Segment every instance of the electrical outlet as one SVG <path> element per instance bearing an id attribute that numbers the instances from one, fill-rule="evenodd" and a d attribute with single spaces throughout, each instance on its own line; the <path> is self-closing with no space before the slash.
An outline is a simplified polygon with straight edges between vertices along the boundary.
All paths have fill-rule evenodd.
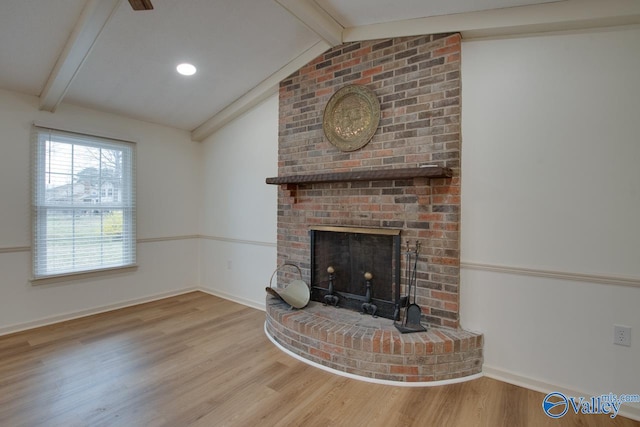
<path id="1" fill-rule="evenodd" d="M 625 346 L 631 346 L 631 328 L 627 326 L 618 325 L 614 325 L 614 344 Z"/>

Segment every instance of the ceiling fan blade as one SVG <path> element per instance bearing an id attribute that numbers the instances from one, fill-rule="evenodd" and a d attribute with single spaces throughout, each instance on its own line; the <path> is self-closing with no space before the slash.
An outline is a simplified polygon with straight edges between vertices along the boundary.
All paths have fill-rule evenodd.
<path id="1" fill-rule="evenodd" d="M 153 10 L 154 8 L 152 4 L 151 5 L 151 0 L 129 0 L 129 2 L 132 8 L 137 11 L 140 10 Z"/>

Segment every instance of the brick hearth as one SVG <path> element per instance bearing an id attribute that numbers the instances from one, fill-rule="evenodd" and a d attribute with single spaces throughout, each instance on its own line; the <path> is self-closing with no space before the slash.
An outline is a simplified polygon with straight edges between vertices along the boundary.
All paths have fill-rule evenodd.
<path id="1" fill-rule="evenodd" d="M 291 310 L 287 304 L 269 295 L 266 300 L 267 314 L 266 331 L 283 347 L 306 359 L 336 370 L 368 378 L 401 382 L 427 382 L 456 379 L 476 374 L 481 372 L 483 336 L 461 330 L 445 329 L 431 329 L 426 332 L 406 334 L 400 334 L 389 319 L 377 318 L 330 306 L 325 307 L 320 303 L 313 302 L 303 310 Z"/>

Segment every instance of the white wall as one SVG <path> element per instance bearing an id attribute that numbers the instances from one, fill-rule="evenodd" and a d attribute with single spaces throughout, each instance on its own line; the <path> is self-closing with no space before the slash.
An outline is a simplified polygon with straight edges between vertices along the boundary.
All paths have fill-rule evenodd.
<path id="1" fill-rule="evenodd" d="M 635 164 L 640 157 L 640 85 L 636 82 L 640 71 L 640 29 L 630 29 L 464 42 L 462 60 L 463 95 L 461 320 L 464 328 L 485 332 L 485 366 L 489 372 L 530 385 L 567 388 L 585 393 L 639 393 L 640 327 L 640 288 L 597 283 L 599 276 L 620 276 L 639 279 L 640 211 L 640 169 Z M 0 91 L 0 248 L 29 246 L 28 147 L 29 124 L 32 120 L 56 118 L 67 124 L 114 133 L 139 140 L 139 238 L 203 234 L 203 238 L 139 244 L 140 269 L 134 274 L 42 287 L 29 285 L 29 252 L 0 253 L 0 326 L 160 293 L 199 284 L 214 293 L 257 307 L 264 306 L 264 288 L 276 265 L 276 228 L 277 188 L 264 184 L 264 177 L 277 175 L 278 100 L 276 94 L 196 147 L 185 132 L 65 106 L 53 116 L 37 111 L 37 99 Z M 614 322 L 633 327 L 631 349 L 611 344 Z M 564 271 L 571 280 L 530 276 L 525 272 Z M 593 280 L 578 281 L 575 273 L 593 275 Z M 163 192 L 175 190 L 170 198 Z"/>
<path id="2" fill-rule="evenodd" d="M 199 174 L 199 144 L 192 142 L 186 132 L 63 104 L 54 114 L 38 111 L 38 98 L 0 90 L 0 333 L 124 303 L 172 293 L 198 285 L 198 240 L 186 237 L 198 234 L 200 189 Z M 138 235 L 138 271 L 103 276 L 95 279 L 72 280 L 54 285 L 34 285 L 30 284 L 30 192 L 30 140 L 31 124 L 35 121 L 72 130 L 85 131 L 137 141 Z M 165 237 L 178 238 L 174 240 L 144 241 Z"/>
<path id="3" fill-rule="evenodd" d="M 464 42 L 462 56 L 462 142 L 461 321 L 464 328 L 485 332 L 485 367 L 492 370 L 588 393 L 640 393 L 640 286 L 640 272 L 640 139 L 640 50 L 640 28 L 633 28 Z M 632 348 L 613 346 L 613 324 L 632 326 Z M 608 276 L 628 278 L 629 287 L 603 283 Z M 562 273 L 555 278 L 535 276 L 550 271 Z"/>
<path id="4" fill-rule="evenodd" d="M 201 272 L 202 286 L 215 293 L 255 307 L 264 308 L 265 288 L 276 265 L 277 187 L 265 184 L 265 178 L 277 175 L 278 123 L 278 95 L 275 94 L 249 112 L 230 123 L 203 142 L 203 201 L 201 255 Z"/>

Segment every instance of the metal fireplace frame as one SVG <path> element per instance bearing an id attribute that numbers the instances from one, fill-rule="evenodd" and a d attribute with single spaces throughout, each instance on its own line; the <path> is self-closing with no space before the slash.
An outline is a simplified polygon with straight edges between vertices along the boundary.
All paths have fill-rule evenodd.
<path id="1" fill-rule="evenodd" d="M 401 292 L 401 244 L 400 229 L 380 228 L 368 228 L 341 226 L 309 226 L 310 244 L 310 280 L 312 291 L 312 295 L 319 295 L 322 297 L 329 295 L 329 289 L 317 285 L 326 281 L 321 278 L 315 277 L 314 258 L 315 260 L 315 246 L 316 232 L 331 232 L 374 235 L 391 236 L 393 245 L 392 254 L 393 259 L 391 265 L 395 264 L 391 275 L 395 284 L 391 284 L 392 288 L 391 292 L 392 300 L 390 301 L 378 299 L 374 297 L 367 301 L 366 294 L 361 295 L 351 294 L 343 292 L 335 292 L 343 299 L 347 299 L 352 301 L 348 309 L 356 310 L 356 305 L 364 303 L 371 303 L 378 307 L 377 315 L 395 320 L 394 318 L 401 303 L 400 290 Z M 321 301 L 323 298 L 315 298 L 316 301 Z M 374 289 L 376 278 L 374 276 Z"/>

